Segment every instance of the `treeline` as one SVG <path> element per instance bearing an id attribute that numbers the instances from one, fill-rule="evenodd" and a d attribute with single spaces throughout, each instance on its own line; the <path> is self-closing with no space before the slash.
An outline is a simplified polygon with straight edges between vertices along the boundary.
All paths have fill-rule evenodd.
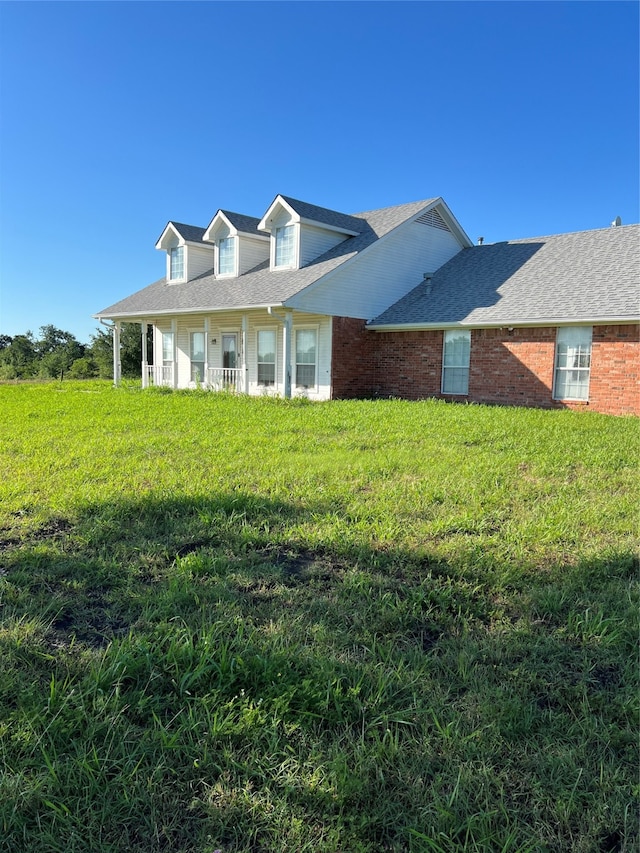
<path id="1" fill-rule="evenodd" d="M 30 331 L 14 336 L 0 334 L 0 380 L 40 378 L 72 379 L 98 378 L 113 379 L 113 341 L 111 333 L 106 329 L 97 328 L 89 343 L 81 343 L 70 333 L 49 324 L 41 327 L 38 338 Z M 137 324 L 122 324 L 120 337 L 122 373 L 124 377 L 139 378 L 141 373 L 142 346 L 141 341 L 141 327 Z"/>

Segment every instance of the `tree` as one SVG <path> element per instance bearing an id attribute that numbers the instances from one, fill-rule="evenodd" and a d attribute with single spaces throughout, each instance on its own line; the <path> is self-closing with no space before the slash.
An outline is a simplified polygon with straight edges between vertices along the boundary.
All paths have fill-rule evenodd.
<path id="1" fill-rule="evenodd" d="M 122 323 L 120 337 L 120 356 L 122 376 L 126 378 L 140 378 L 142 357 L 141 325 L 136 323 Z M 111 332 L 103 329 L 96 329 L 96 333 L 91 336 L 92 340 L 89 351 L 97 367 L 99 376 L 103 378 L 113 378 L 113 337 Z M 150 327 L 148 331 L 147 347 L 149 363 L 152 363 L 152 350 L 153 344 L 152 331 Z"/>
<path id="2" fill-rule="evenodd" d="M 12 370 L 3 372 L 14 374 L 11 378 L 26 378 L 35 375 L 37 367 L 37 354 L 36 345 L 32 332 L 28 331 L 23 335 L 16 335 L 11 339 L 11 343 L 0 350 L 0 363 Z"/>
<path id="3" fill-rule="evenodd" d="M 11 345 L 12 341 L 12 337 L 8 335 L 0 334 L 0 351 L 1 351 Z"/>
<path id="4" fill-rule="evenodd" d="M 35 349 L 39 359 L 39 372 L 41 376 L 62 378 L 70 369 L 74 361 L 84 356 L 85 348 L 72 334 L 59 329 L 49 323 L 40 328 L 41 337 L 35 344 Z"/>

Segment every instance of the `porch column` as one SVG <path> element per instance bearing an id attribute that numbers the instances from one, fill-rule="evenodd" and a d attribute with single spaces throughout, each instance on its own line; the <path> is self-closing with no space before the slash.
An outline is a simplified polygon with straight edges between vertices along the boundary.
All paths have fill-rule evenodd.
<path id="1" fill-rule="evenodd" d="M 148 387 L 148 363 L 147 340 L 147 321 L 143 320 L 141 324 L 142 357 L 142 387 L 143 389 Z"/>
<path id="2" fill-rule="evenodd" d="M 120 345 L 120 332 L 121 326 L 119 321 L 115 321 L 113 328 L 113 376 L 114 386 L 119 386 L 121 378 L 121 368 Z"/>
<path id="3" fill-rule="evenodd" d="M 177 322 L 176 318 L 172 318 L 171 322 L 172 340 L 172 346 L 173 350 L 172 355 L 172 386 L 175 390 L 177 387 L 178 374 L 177 351 Z"/>
<path id="4" fill-rule="evenodd" d="M 284 398 L 291 398 L 291 363 L 292 341 L 292 311 L 286 311 L 283 324 L 283 388 Z"/>
<path id="5" fill-rule="evenodd" d="M 242 389 L 243 393 L 248 394 L 249 387 L 248 386 L 248 376 L 247 353 L 248 329 L 248 319 L 246 314 L 243 314 L 242 319 L 241 335 L 242 357 L 242 361 L 241 365 L 243 373 L 242 374 Z"/>
<path id="6" fill-rule="evenodd" d="M 204 317 L 203 323 L 205 343 L 204 349 L 203 386 L 207 388 L 208 382 L 208 374 L 209 364 L 208 359 L 209 345 L 210 323 L 209 317 Z"/>

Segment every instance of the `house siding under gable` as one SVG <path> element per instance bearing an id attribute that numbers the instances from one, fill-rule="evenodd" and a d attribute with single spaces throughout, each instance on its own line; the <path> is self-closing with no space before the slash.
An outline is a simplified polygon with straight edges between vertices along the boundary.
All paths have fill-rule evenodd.
<path id="1" fill-rule="evenodd" d="M 304 224 L 300 225 L 300 266 L 303 266 L 311 262 L 339 243 L 347 239 L 346 235 L 329 230 Z"/>
<path id="2" fill-rule="evenodd" d="M 325 282 L 300 293 L 288 302 L 301 310 L 330 314 L 336 316 L 372 319 L 411 290 L 421 281 L 425 272 L 433 272 L 461 250 L 461 244 L 451 232 L 413 221 L 408 223 L 360 255 L 357 263 L 347 263 L 328 276 Z"/>

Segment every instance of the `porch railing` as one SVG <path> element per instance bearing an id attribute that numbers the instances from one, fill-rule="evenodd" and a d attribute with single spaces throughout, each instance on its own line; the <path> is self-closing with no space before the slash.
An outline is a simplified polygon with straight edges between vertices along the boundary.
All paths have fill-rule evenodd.
<path id="1" fill-rule="evenodd" d="M 210 389 L 216 391 L 226 390 L 239 392 L 243 390 L 242 383 L 243 370 L 239 368 L 208 368 L 207 372 L 206 385 Z"/>
<path id="2" fill-rule="evenodd" d="M 147 365 L 147 384 L 150 386 L 166 386 L 173 387 L 173 366 L 155 365 Z"/>

